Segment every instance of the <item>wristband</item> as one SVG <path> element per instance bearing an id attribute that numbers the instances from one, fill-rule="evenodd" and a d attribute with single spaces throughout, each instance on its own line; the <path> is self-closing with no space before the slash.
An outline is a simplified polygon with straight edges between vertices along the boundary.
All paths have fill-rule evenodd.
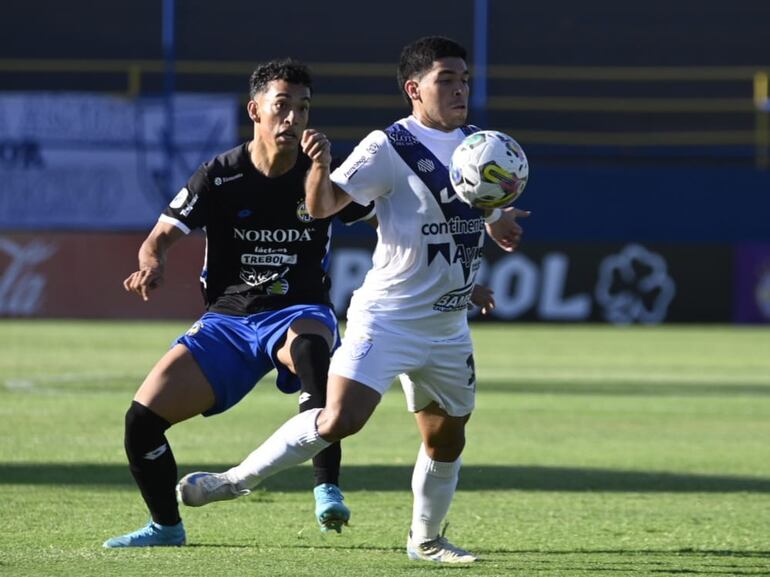
<path id="1" fill-rule="evenodd" d="M 485 217 L 485 224 L 492 224 L 498 221 L 502 215 L 502 211 L 498 208 L 496 208 L 491 211 L 491 213 Z"/>

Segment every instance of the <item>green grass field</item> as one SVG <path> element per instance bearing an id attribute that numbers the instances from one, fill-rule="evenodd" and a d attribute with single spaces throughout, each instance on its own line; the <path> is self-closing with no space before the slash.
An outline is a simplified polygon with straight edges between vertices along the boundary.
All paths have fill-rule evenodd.
<path id="1" fill-rule="evenodd" d="M 770 328 L 495 325 L 474 327 L 479 385 L 478 407 L 471 421 L 459 489 L 449 516 L 449 538 L 482 557 L 470 568 L 452 568 L 409 562 L 403 552 L 411 505 L 410 476 L 419 441 L 399 388 L 393 387 L 364 431 L 344 443 L 343 485 L 353 513 L 352 524 L 340 535 L 319 533 L 312 514 L 311 470 L 304 466 L 270 479 L 262 490 L 240 500 L 183 511 L 190 546 L 170 549 L 104 550 L 100 546 L 107 537 L 143 526 L 148 516 L 127 470 L 122 445 L 122 417 L 139 382 L 184 325 L 171 323 L 0 321 L 0 575 L 106 576 L 123 575 L 347 577 L 439 575 L 492 576 L 725 576 L 770 575 Z M 199 468 L 219 470 L 237 462 L 296 410 L 296 398 L 277 393 L 269 376 L 246 400 L 225 415 L 181 423 L 168 433 L 182 474 Z"/>

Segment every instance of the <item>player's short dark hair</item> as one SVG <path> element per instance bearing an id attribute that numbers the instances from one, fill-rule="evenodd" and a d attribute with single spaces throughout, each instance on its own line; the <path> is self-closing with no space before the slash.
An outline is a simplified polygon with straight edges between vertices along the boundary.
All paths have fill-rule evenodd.
<path id="1" fill-rule="evenodd" d="M 298 84 L 308 87 L 312 94 L 312 80 L 310 72 L 307 66 L 302 62 L 289 58 L 271 60 L 265 63 L 259 64 L 251 74 L 249 85 L 250 85 L 249 95 L 252 100 L 256 95 L 266 90 L 269 82 L 276 80 L 282 80 L 294 84 Z"/>
<path id="2" fill-rule="evenodd" d="M 418 39 L 404 47 L 401 53 L 397 73 L 397 81 L 401 92 L 409 104 L 410 100 L 404 89 L 406 80 L 419 78 L 432 67 L 434 61 L 443 58 L 457 57 L 465 60 L 467 55 L 465 48 L 454 40 L 441 36 L 427 36 Z"/>

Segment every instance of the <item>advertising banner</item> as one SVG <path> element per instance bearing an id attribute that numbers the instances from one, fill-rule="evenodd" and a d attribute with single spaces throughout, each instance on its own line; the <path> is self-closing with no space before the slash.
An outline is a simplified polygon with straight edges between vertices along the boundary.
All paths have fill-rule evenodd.
<path id="1" fill-rule="evenodd" d="M 171 138 L 167 138 L 166 105 L 161 99 L 128 99 L 116 96 L 72 93 L 0 93 L 0 230 L 146 230 L 156 219 L 160 211 L 184 184 L 200 163 L 233 146 L 237 137 L 237 97 L 177 94 L 172 101 L 173 122 Z"/>
<path id="2" fill-rule="evenodd" d="M 148 302 L 124 290 L 122 283 L 127 276 L 136 270 L 138 250 L 146 235 L 142 233 L 87 234 L 81 233 L 20 233 L 9 235 L 0 233 L 0 317 L 89 318 L 160 318 L 195 319 L 203 312 L 203 302 L 198 280 L 204 259 L 204 238 L 196 234 L 182 239 L 170 249 L 163 286 L 152 292 Z"/>
<path id="3" fill-rule="evenodd" d="M 497 308 L 486 318 L 474 310 L 468 311 L 471 318 L 478 321 L 589 322 L 620 324 L 699 323 L 770 323 L 770 245 L 683 245 L 595 244 L 563 246 L 533 243 L 510 255 L 490 247 L 480 269 L 477 281 L 493 289 Z M 198 280 L 204 257 L 204 236 L 195 233 L 179 241 L 169 252 L 165 282 L 148 303 L 124 291 L 122 282 L 136 267 L 138 250 L 147 233 L 0 233 L 0 317 L 153 318 L 195 319 L 201 314 L 203 305 Z M 344 318 L 352 291 L 359 287 L 371 265 L 371 240 L 358 237 L 336 237 L 331 262 L 332 299 L 339 316 Z"/>
<path id="4" fill-rule="evenodd" d="M 495 247 L 488 247 L 476 281 L 494 290 L 496 309 L 485 318 L 472 309 L 469 314 L 473 320 L 575 322 L 604 322 L 616 324 L 656 324 L 666 322 L 732 322 L 733 247 L 725 245 L 569 244 L 559 245 L 529 243 L 514 254 L 503 253 Z M 336 249 L 332 263 L 332 296 L 338 314 L 345 315 L 351 291 L 360 285 L 371 263 L 371 249 L 345 239 L 345 244 Z"/>
<path id="5" fill-rule="evenodd" d="M 757 244 L 740 245 L 736 253 L 736 268 L 734 294 L 734 320 L 738 323 L 770 323 L 770 244 Z"/>

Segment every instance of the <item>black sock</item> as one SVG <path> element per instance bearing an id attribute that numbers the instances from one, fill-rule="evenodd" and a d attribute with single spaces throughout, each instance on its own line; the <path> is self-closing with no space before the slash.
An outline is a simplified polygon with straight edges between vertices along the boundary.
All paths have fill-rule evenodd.
<path id="1" fill-rule="evenodd" d="M 295 370 L 301 382 L 300 413 L 315 408 L 324 408 L 326 400 L 326 390 L 330 360 L 330 350 L 325 338 L 315 334 L 304 334 L 298 336 L 293 340 L 290 351 Z M 339 479 L 341 456 L 341 447 L 338 441 L 331 445 L 313 457 L 315 484 L 330 483 L 339 486 Z"/>
<path id="2" fill-rule="evenodd" d="M 171 426 L 168 422 L 138 402 L 133 401 L 125 417 L 125 447 L 130 469 L 155 522 L 162 525 L 174 525 L 181 520 L 175 494 L 175 486 L 177 479 L 177 466 L 172 452 L 164 433 Z"/>

